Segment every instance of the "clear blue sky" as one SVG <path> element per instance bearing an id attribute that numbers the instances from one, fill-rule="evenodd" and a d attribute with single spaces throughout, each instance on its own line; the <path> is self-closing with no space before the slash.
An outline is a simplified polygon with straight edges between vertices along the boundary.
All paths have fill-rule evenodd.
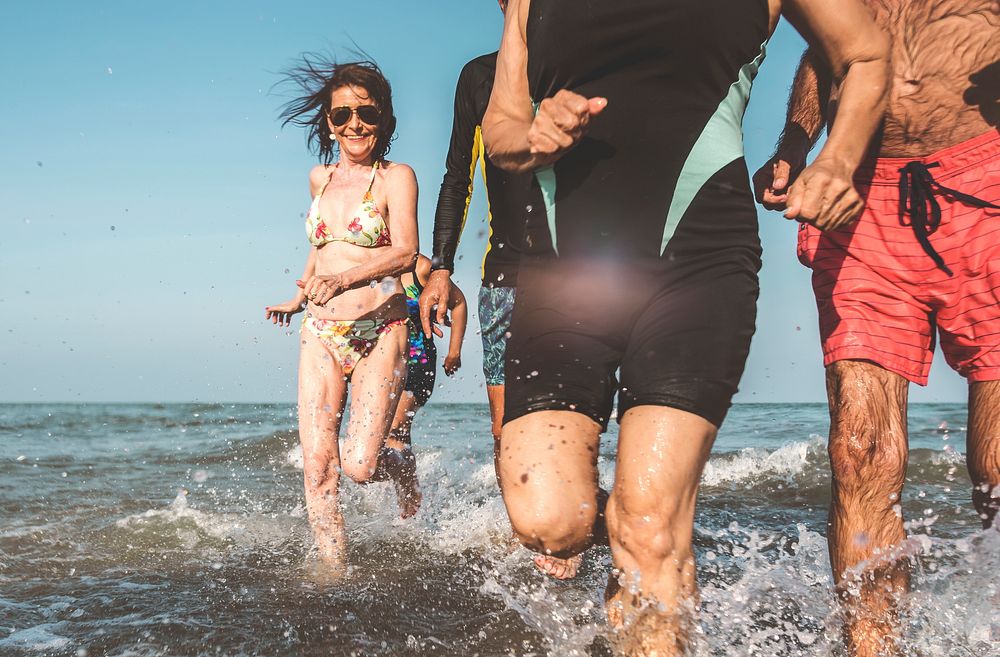
<path id="1" fill-rule="evenodd" d="M 313 163 L 298 129 L 280 129 L 276 117 L 283 98 L 270 90 L 283 70 L 303 51 L 331 51 L 346 59 L 354 43 L 380 63 L 392 83 L 399 124 L 390 158 L 413 165 L 421 185 L 420 228 L 422 249 L 429 252 L 434 208 L 450 130 L 454 84 L 465 61 L 497 48 L 502 20 L 494 0 L 331 2 L 72 2 L 64 1 L 8 4 L 0 28 L 0 70 L 5 87 L 0 105 L 0 303 L 5 321 L 0 331 L 0 401 L 293 401 L 298 340 L 263 321 L 263 306 L 289 298 L 307 252 L 301 217 L 309 202 L 307 172 Z M 739 401 L 822 401 L 823 378 L 809 273 L 794 260 L 794 227 L 778 215 L 760 213 L 765 252 L 758 329 Z M 782 122 L 787 89 L 803 44 L 793 30 L 780 26 L 755 86 L 745 123 L 747 161 L 753 170 L 768 156 Z M 463 372 L 436 394 L 439 401 L 483 401 L 478 324 L 474 318 L 467 341 Z M 484 240 L 484 204 L 478 194 L 460 250 L 457 281 L 470 296 L 475 295 Z M 912 392 L 916 401 L 959 401 L 965 398 L 965 383 L 938 361 L 929 388 Z"/>

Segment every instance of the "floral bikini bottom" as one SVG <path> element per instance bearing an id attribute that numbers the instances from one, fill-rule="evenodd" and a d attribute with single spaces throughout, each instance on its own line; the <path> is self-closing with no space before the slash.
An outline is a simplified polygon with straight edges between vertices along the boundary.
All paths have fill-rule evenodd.
<path id="1" fill-rule="evenodd" d="M 345 375 L 349 377 L 359 361 L 370 353 L 381 335 L 397 325 L 407 325 L 408 318 L 401 318 L 390 320 L 331 320 L 317 318 L 307 312 L 303 320 L 302 329 L 307 329 L 325 345 L 340 365 Z"/>

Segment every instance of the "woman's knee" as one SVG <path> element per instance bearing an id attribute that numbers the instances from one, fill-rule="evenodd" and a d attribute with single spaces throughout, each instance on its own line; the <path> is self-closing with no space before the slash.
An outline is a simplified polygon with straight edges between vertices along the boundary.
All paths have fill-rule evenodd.
<path id="1" fill-rule="evenodd" d="M 378 463 L 377 455 L 372 455 L 348 454 L 344 455 L 341 467 L 345 475 L 357 484 L 366 484 L 371 482 L 377 469 Z"/>
<path id="2" fill-rule="evenodd" d="M 693 504 L 689 505 L 681 504 L 679 500 L 675 501 L 660 499 L 646 501 L 650 504 L 630 503 L 614 490 L 609 499 L 606 515 L 608 534 L 613 548 L 624 551 L 640 564 L 662 563 L 671 559 L 685 559 L 691 556 L 691 536 L 694 512 Z"/>
<path id="3" fill-rule="evenodd" d="M 303 472 L 306 491 L 323 494 L 336 490 L 339 483 L 340 474 L 336 462 L 331 459 L 311 457 L 306 457 L 303 462 Z"/>
<path id="4" fill-rule="evenodd" d="M 565 498 L 556 499 L 536 497 L 535 499 L 525 499 L 516 504 L 508 504 L 508 513 L 514 534 L 522 544 L 535 551 L 560 557 L 565 557 L 580 553 L 591 544 L 595 522 L 598 514 L 596 501 L 579 498 L 574 502 Z"/>

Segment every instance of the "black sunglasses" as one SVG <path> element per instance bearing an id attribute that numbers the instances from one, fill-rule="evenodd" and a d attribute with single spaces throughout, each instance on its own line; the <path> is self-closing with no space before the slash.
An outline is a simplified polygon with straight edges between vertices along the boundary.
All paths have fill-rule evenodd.
<path id="1" fill-rule="evenodd" d="M 356 113 L 359 119 L 364 123 L 368 125 L 377 125 L 380 118 L 380 111 L 373 105 L 362 105 L 354 108 L 347 106 L 343 106 L 331 108 L 327 114 L 332 124 L 337 127 L 341 126 L 347 123 L 351 120 L 352 114 Z"/>

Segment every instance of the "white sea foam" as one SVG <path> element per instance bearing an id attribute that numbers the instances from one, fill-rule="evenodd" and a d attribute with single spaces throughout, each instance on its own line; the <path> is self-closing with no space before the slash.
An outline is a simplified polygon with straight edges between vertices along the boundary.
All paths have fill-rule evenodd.
<path id="1" fill-rule="evenodd" d="M 706 486 L 740 483 L 750 484 L 767 477 L 775 477 L 790 478 L 801 472 L 811 463 L 815 463 L 825 442 L 818 436 L 812 436 L 808 442 L 795 442 L 789 443 L 773 451 L 761 448 L 746 448 L 734 455 L 724 455 L 712 457 L 706 464 L 701 483 Z"/>
<path id="2" fill-rule="evenodd" d="M 193 549 L 204 543 L 205 538 L 231 542 L 246 547 L 280 543 L 288 538 L 297 522 L 288 520 L 288 516 L 266 517 L 260 514 L 231 514 L 201 511 L 188 505 L 189 491 L 181 490 L 167 508 L 152 509 L 116 520 L 117 527 L 134 531 L 169 528 L 184 548 Z"/>
<path id="3" fill-rule="evenodd" d="M 944 449 L 934 452 L 930 458 L 931 463 L 935 465 L 964 465 L 966 456 L 947 444 Z"/>
<path id="4" fill-rule="evenodd" d="M 287 450 L 285 457 L 285 464 L 299 470 L 302 470 L 304 466 L 304 458 L 301 443 Z"/>
<path id="5" fill-rule="evenodd" d="M 0 640 L 0 647 L 24 650 L 34 652 L 41 652 L 60 649 L 65 647 L 70 643 L 70 639 L 56 633 L 64 628 L 65 623 L 59 623 L 46 623 L 15 631 L 6 637 Z"/>

